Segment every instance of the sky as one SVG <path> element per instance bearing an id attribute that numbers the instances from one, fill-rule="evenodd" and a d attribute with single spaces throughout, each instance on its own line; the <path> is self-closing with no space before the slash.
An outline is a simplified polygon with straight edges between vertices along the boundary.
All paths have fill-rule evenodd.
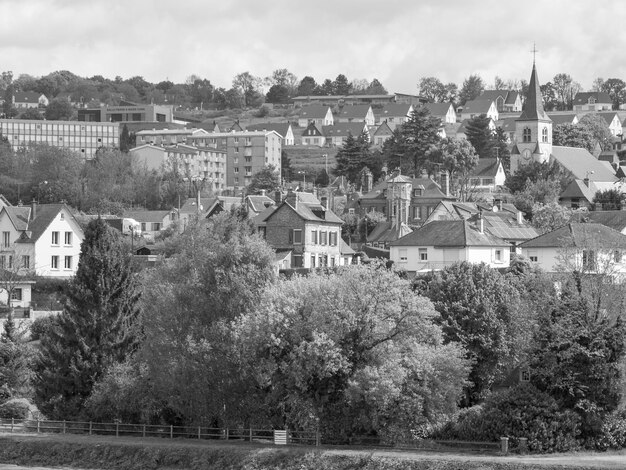
<path id="1" fill-rule="evenodd" d="M 527 0 L 516 2 L 504 0 L 315 0 L 0 0 L 0 71 L 12 70 L 15 77 L 23 73 L 38 77 L 59 70 L 68 70 L 82 77 L 102 75 L 108 78 L 140 76 L 153 83 L 168 79 L 179 84 L 192 74 L 209 79 L 214 86 L 230 88 L 234 75 L 246 71 L 263 78 L 277 68 L 286 68 L 300 78 L 310 75 L 320 83 L 341 73 L 352 79 L 378 79 L 390 92 L 417 93 L 419 78 L 433 76 L 460 85 L 471 74 L 479 74 L 487 85 L 493 84 L 496 75 L 503 79 L 530 79 L 533 43 L 537 50 L 536 61 L 540 82 L 544 83 L 559 73 L 568 73 L 587 90 L 596 77 L 626 79 L 626 62 L 623 58 L 626 44 L 626 28 L 620 27 L 626 17 L 626 1 L 607 0 L 599 4 L 586 0 Z"/>

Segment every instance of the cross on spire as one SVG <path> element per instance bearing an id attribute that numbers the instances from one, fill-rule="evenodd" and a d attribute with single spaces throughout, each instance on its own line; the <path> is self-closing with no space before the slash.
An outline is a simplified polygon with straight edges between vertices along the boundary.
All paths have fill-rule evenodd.
<path id="1" fill-rule="evenodd" d="M 536 50 L 536 43 L 533 43 L 533 49 L 531 51 L 533 54 L 533 65 L 535 65 L 536 53 L 540 51 Z"/>

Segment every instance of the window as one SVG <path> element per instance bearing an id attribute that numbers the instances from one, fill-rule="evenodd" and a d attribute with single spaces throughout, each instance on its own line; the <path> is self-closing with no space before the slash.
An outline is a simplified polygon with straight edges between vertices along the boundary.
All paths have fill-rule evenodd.
<path id="1" fill-rule="evenodd" d="M 399 261 L 402 262 L 407 262 L 407 249 L 400 249 L 399 252 Z"/>
<path id="2" fill-rule="evenodd" d="M 311 256 L 311 268 L 315 268 L 316 266 L 316 256 L 317 255 L 313 254 Z"/>
<path id="3" fill-rule="evenodd" d="M 523 142 L 531 142 L 531 130 L 529 127 L 525 127 L 523 130 Z"/>
<path id="4" fill-rule="evenodd" d="M 542 130 L 542 142 L 547 143 L 548 141 L 548 131 L 547 127 L 544 127 Z"/>
<path id="5" fill-rule="evenodd" d="M 354 208 L 350 208 L 349 207 L 348 212 L 350 215 L 354 215 L 355 214 L 355 210 Z"/>
<path id="6" fill-rule="evenodd" d="M 5 269 L 6 265 L 6 257 L 7 256 L 3 255 L 1 256 L 0 257 L 0 268 Z"/>
<path id="7" fill-rule="evenodd" d="M 23 268 L 28 269 L 30 269 L 30 256 L 28 255 L 23 255 L 22 258 L 22 264 Z"/>
<path id="8" fill-rule="evenodd" d="M 161 229 L 161 223 L 152 223 L 152 230 L 155 231 L 160 231 Z"/>
<path id="9" fill-rule="evenodd" d="M 617 263 L 621 263 L 622 259 L 622 252 L 618 250 L 615 250 L 614 253 L 614 262 Z"/>
<path id="10" fill-rule="evenodd" d="M 298 268 L 302 267 L 303 262 L 302 261 L 302 255 L 300 254 L 293 254 L 292 261 L 292 265 L 294 268 Z"/>
<path id="11" fill-rule="evenodd" d="M 428 255 L 427 248 L 420 248 L 418 249 L 419 257 L 420 261 L 427 261 L 428 259 Z"/>
<path id="12" fill-rule="evenodd" d="M 8 248 L 10 245 L 10 232 L 6 231 L 4 231 L 3 234 L 3 246 L 4 248 Z"/>
<path id="13" fill-rule="evenodd" d="M 302 244 L 302 230 L 300 229 L 294 229 L 290 231 L 290 243 L 297 244 Z"/>
<path id="14" fill-rule="evenodd" d="M 414 197 L 417 197 L 422 196 L 423 192 L 424 191 L 420 188 L 416 189 L 414 189 Z"/>
<path id="15" fill-rule="evenodd" d="M 11 300 L 14 301 L 22 301 L 22 289 L 20 288 L 16 288 L 12 290 L 11 295 Z"/>
<path id="16" fill-rule="evenodd" d="M 321 231 L 320 234 L 320 244 L 323 245 L 327 245 L 327 232 L 323 231 Z"/>
<path id="17" fill-rule="evenodd" d="M 530 382 L 530 370 L 528 369 L 522 369 L 520 372 L 520 381 L 523 382 Z"/>
<path id="18" fill-rule="evenodd" d="M 13 267 L 13 257 L 14 256 L 10 255 L 8 257 L 8 265 L 7 269 L 12 269 Z"/>
<path id="19" fill-rule="evenodd" d="M 311 243 L 315 245 L 318 244 L 318 234 L 317 230 L 312 230 L 311 235 Z"/>
<path id="20" fill-rule="evenodd" d="M 142 222 L 141 225 L 141 231 L 144 232 L 146 231 L 146 223 Z"/>
<path id="21" fill-rule="evenodd" d="M 336 246 L 337 244 L 337 232 L 330 232 L 329 237 L 329 244 L 332 246 Z"/>
<path id="22" fill-rule="evenodd" d="M 59 257 L 55 255 L 51 257 L 51 268 L 54 269 L 58 269 L 59 267 L 58 260 L 59 262 Z"/>
<path id="23" fill-rule="evenodd" d="M 597 267 L 597 258 L 595 250 L 583 250 L 582 258 L 583 266 L 583 270 L 588 271 L 596 271 Z"/>
<path id="24" fill-rule="evenodd" d="M 52 234 L 52 241 L 51 239 L 52 245 L 59 245 L 59 232 L 57 231 L 53 231 Z"/>
<path id="25" fill-rule="evenodd" d="M 64 244 L 67 245 L 72 245 L 72 232 L 65 232 Z"/>
<path id="26" fill-rule="evenodd" d="M 495 261 L 497 262 L 501 262 L 502 260 L 502 250 L 496 249 L 495 252 Z"/>
<path id="27" fill-rule="evenodd" d="M 65 256 L 64 261 L 64 268 L 67 269 L 72 269 L 72 256 Z"/>

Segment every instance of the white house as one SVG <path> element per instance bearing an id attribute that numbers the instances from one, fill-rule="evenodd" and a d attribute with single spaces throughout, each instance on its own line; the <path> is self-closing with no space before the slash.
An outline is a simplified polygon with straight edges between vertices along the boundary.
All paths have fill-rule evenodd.
<path id="1" fill-rule="evenodd" d="M 392 131 L 396 128 L 409 121 L 410 117 L 414 110 L 413 106 L 411 104 L 397 103 L 391 103 L 384 105 L 380 113 L 376 115 L 377 124 L 387 123 Z"/>
<path id="2" fill-rule="evenodd" d="M 440 118 L 443 124 L 452 124 L 456 123 L 457 119 L 456 112 L 452 103 L 427 103 L 423 105 L 429 111 L 432 116 Z"/>
<path id="3" fill-rule="evenodd" d="M 474 118 L 484 114 L 492 120 L 497 122 L 499 115 L 495 102 L 487 99 L 482 99 L 480 98 L 466 102 L 461 112 L 461 121 Z"/>
<path id="4" fill-rule="evenodd" d="M 398 268 L 402 268 L 412 274 L 434 270 L 439 270 L 458 262 L 483 263 L 495 268 L 509 267 L 509 260 L 510 244 L 505 241 L 486 232 L 480 219 L 477 227 L 464 220 L 458 220 L 434 221 L 419 228 L 399 239 L 390 243 L 390 258 Z"/>
<path id="5" fill-rule="evenodd" d="M 74 275 L 77 268 L 80 252 L 80 246 L 84 237 L 83 231 L 69 209 L 65 204 L 47 204 L 39 205 L 34 203 L 29 207 L 4 207 L 0 213 L 0 229 L 2 233 L 2 251 L 0 255 L 0 266 L 4 265 L 8 269 L 14 269 L 20 273 L 33 273 L 40 276 L 68 278 Z"/>
<path id="6" fill-rule="evenodd" d="M 312 122 L 320 129 L 324 126 L 334 125 L 334 118 L 330 106 L 314 105 L 301 107 L 297 126 L 305 128 Z"/>
<path id="7" fill-rule="evenodd" d="M 581 272 L 608 274 L 614 275 L 626 273 L 626 235 L 599 223 L 570 223 L 566 225 L 532 239 L 521 244 L 522 253 L 546 272 L 572 271 L 577 270 Z"/>
<path id="8" fill-rule="evenodd" d="M 371 106 L 369 105 L 345 105 L 338 114 L 337 122 L 341 123 L 364 122 L 369 126 L 375 125 L 376 119 Z"/>

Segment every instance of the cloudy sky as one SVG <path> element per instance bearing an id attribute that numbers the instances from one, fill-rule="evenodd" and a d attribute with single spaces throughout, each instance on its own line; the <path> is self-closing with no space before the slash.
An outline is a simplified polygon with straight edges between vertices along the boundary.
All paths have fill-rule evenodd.
<path id="1" fill-rule="evenodd" d="M 349 78 L 379 79 L 390 92 L 416 93 L 418 78 L 434 75 L 445 82 L 461 83 L 469 74 L 478 74 L 490 85 L 496 75 L 504 79 L 528 79 L 531 71 L 533 41 L 537 46 L 537 64 L 541 83 L 561 72 L 568 73 L 587 90 L 595 77 L 626 79 L 626 28 L 620 27 L 626 17 L 626 2 L 610 0 L 601 3 L 577 0 L 527 0 L 516 2 L 497 0 L 316 0 L 4 0 L 0 0 L 0 69 L 40 76 L 56 70 L 69 70 L 81 76 L 103 75 L 110 78 L 140 75 L 153 83 L 167 79 L 182 83 L 191 73 L 207 78 L 216 86 L 229 87 L 235 74 L 245 71 L 264 78 L 277 68 L 286 68 L 299 77 L 311 75 L 319 82 L 342 73 Z"/>

